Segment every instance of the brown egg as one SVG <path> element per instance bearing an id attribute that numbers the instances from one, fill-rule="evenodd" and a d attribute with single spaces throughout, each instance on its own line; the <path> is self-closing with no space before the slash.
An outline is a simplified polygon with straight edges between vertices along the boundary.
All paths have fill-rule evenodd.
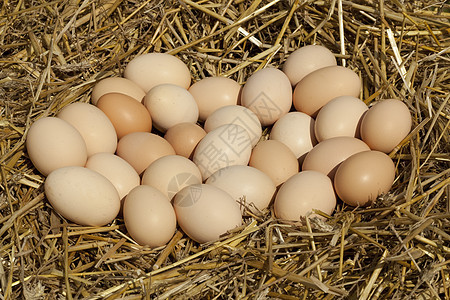
<path id="1" fill-rule="evenodd" d="M 165 195 L 158 190 L 150 186 L 140 185 L 131 190 L 129 194 L 125 198 L 123 210 L 124 223 L 130 236 L 138 243 L 142 245 L 147 245 L 151 247 L 157 247 L 162 246 L 169 242 L 176 230 L 176 218 L 175 211 Z"/>
<path id="2" fill-rule="evenodd" d="M 296 50 L 289 55 L 285 62 L 283 66 L 283 72 L 287 75 L 293 87 L 303 78 L 310 73 L 321 68 L 329 66 L 336 66 L 337 64 L 335 57 L 331 51 L 325 47 L 320 45 L 307 45 Z"/>
<path id="3" fill-rule="evenodd" d="M 229 105 L 235 105 L 238 103 L 241 87 L 241 85 L 235 81 L 231 79 L 223 77 L 208 77 L 195 82 L 189 89 L 189 91 L 193 96 L 199 108 L 199 118 L 201 121 L 205 121 L 209 115 L 219 108 Z"/>
<path id="4" fill-rule="evenodd" d="M 198 107 L 192 95 L 185 88 L 172 84 L 162 84 L 154 87 L 145 95 L 143 103 L 150 113 L 152 117 L 152 121 L 155 127 L 162 132 L 166 132 L 168 128 L 175 126 L 176 124 L 188 122 L 193 123 L 197 122 L 199 113 L 198 111 Z"/>
<path id="5" fill-rule="evenodd" d="M 190 123 L 180 123 L 168 129 L 164 137 L 172 146 L 177 154 L 183 156 L 187 158 L 192 158 L 195 149 L 197 145 L 200 141 L 206 134 L 205 130 L 196 124 Z"/>
<path id="6" fill-rule="evenodd" d="M 202 175 L 202 179 L 205 180 L 215 172 L 222 168 L 233 165 L 247 165 L 249 161 L 251 153 L 251 140 L 245 128 L 235 124 L 226 124 L 216 128 L 208 133 L 198 144 L 193 155 L 193 161 L 198 167 Z"/>
<path id="7" fill-rule="evenodd" d="M 385 153 L 378 151 L 364 151 L 353 155 L 346 159 L 338 168 L 334 180 L 334 184 L 337 195 L 346 203 L 352 206 L 365 206 L 374 202 L 379 195 L 386 193 L 390 190 L 395 178 L 395 166 L 392 160 Z"/>
<path id="8" fill-rule="evenodd" d="M 292 151 L 285 145 L 283 143 L 276 140 L 266 140 L 258 143 L 254 148 L 250 157 L 249 166 L 256 168 L 268 175 L 272 179 L 276 186 L 277 186 L 285 182 L 290 177 L 299 172 L 299 165 L 296 157 Z"/>
<path id="9" fill-rule="evenodd" d="M 313 170 L 321 172 L 333 179 L 336 171 L 340 163 L 352 155 L 359 152 L 370 150 L 370 148 L 361 140 L 351 137 L 335 137 L 323 141 L 317 144 L 306 156 L 303 162 L 302 170 Z"/>
<path id="10" fill-rule="evenodd" d="M 83 138 L 76 128 L 69 123 L 59 118 L 53 117 L 43 117 L 34 122 L 29 129 L 27 133 L 26 143 L 26 147 L 28 155 L 33 164 L 39 172 L 46 176 L 51 172 L 59 168 L 69 166 L 84 166 L 87 159 L 87 151 L 86 144 Z"/>
<path id="11" fill-rule="evenodd" d="M 97 82 L 94 86 L 92 90 L 91 99 L 92 104 L 95 105 L 97 104 L 99 98 L 105 94 L 110 93 L 119 93 L 124 94 L 131 97 L 135 99 L 140 103 L 145 95 L 145 92 L 135 83 L 127 78 L 119 77 L 110 77 L 101 80 Z"/>
<path id="12" fill-rule="evenodd" d="M 117 143 L 117 135 L 114 126 L 104 112 L 97 107 L 91 104 L 78 102 L 75 102 L 63 108 L 57 115 L 57 117 L 64 120 L 74 126 L 82 136 L 86 144 L 88 157 L 96 153 L 106 152 L 113 153 L 116 151 Z"/>
<path id="13" fill-rule="evenodd" d="M 189 68 L 178 58 L 172 55 L 164 53 L 146 53 L 138 56 L 132 59 L 127 65 L 124 72 L 124 77 L 134 82 L 143 89 L 146 94 L 151 88 L 157 85 L 165 83 L 171 83 L 187 89 L 190 85 L 191 80 Z"/>
<path id="14" fill-rule="evenodd" d="M 317 70 L 304 77 L 295 87 L 293 97 L 293 103 L 297 111 L 303 112 L 311 116 L 315 117 L 321 108 L 331 100 L 336 97 L 349 95 L 347 96 L 359 97 L 361 86 L 361 81 L 357 73 L 356 73 L 350 69 L 340 66 L 329 66 Z"/>
<path id="15" fill-rule="evenodd" d="M 319 210 L 329 215 L 331 215 L 336 205 L 336 198 L 332 182 L 328 176 L 316 171 L 302 171 L 289 178 L 280 188 L 276 196 L 274 203 L 274 210 L 277 217 L 281 219 L 288 220 L 299 221 L 301 217 L 305 217 L 314 210 Z M 317 216 L 315 213 L 313 216 Z"/>
<path id="16" fill-rule="evenodd" d="M 194 184 L 184 188 L 175 195 L 173 203 L 178 223 L 184 232 L 194 240 L 200 243 L 210 242 L 218 239 L 221 235 L 234 228 L 241 225 L 242 221 L 242 215 L 238 204 L 231 195 L 217 187 L 205 184 Z"/>
<path id="17" fill-rule="evenodd" d="M 204 124 L 204 129 L 207 133 L 218 127 L 227 124 L 235 124 L 241 126 L 245 128 L 251 139 L 252 147 L 254 147 L 257 143 L 261 137 L 262 131 L 261 124 L 256 114 L 249 109 L 240 105 L 231 105 L 222 107 L 213 112 L 207 119 Z"/>
<path id="18" fill-rule="evenodd" d="M 241 99 L 241 104 L 255 113 L 263 126 L 268 126 L 274 123 L 291 109 L 292 103 L 292 87 L 288 78 L 281 70 L 269 67 L 256 72 L 249 77 L 242 90 Z"/>
<path id="19" fill-rule="evenodd" d="M 116 130 L 117 136 L 119 139 L 128 134 L 134 132 L 150 132 L 152 128 L 152 121 L 149 113 L 145 106 L 138 102 L 130 96 L 118 93 L 109 93 L 100 97 L 97 103 L 97 107 L 101 109 L 108 117 Z"/>
<path id="20" fill-rule="evenodd" d="M 156 160 L 152 163 L 146 169 L 142 175 L 142 179 L 141 184 L 152 186 L 160 191 L 171 201 L 176 193 L 186 186 L 202 183 L 202 177 L 199 169 L 192 161 L 185 157 L 177 155 L 167 155 Z"/>
<path id="21" fill-rule="evenodd" d="M 113 221 L 119 212 L 120 208 L 120 199 L 117 191 L 113 184 L 104 176 L 90 169 L 78 166 L 72 166 L 68 167 L 61 167 L 51 172 L 45 180 L 44 188 L 46 197 L 56 212 L 68 219 L 80 225 L 93 226 L 103 226 Z"/>
<path id="22" fill-rule="evenodd" d="M 317 141 L 314 134 L 314 126 L 315 122 L 313 118 L 306 114 L 301 112 L 289 112 L 289 113 L 280 118 L 273 126 L 270 133 L 270 140 L 277 140 L 288 146 L 298 159 L 302 162 L 307 153 L 317 144 Z"/>
<path id="23" fill-rule="evenodd" d="M 108 179 L 115 187 L 119 195 L 120 199 L 123 199 L 132 189 L 140 184 L 140 178 L 136 171 L 130 164 L 120 157 L 111 153 L 103 152 L 101 153 L 97 153 L 89 157 L 86 163 L 86 168 L 90 169 L 99 173 Z"/>
<path id="24" fill-rule="evenodd" d="M 126 135 L 119 140 L 116 154 L 125 160 L 140 174 L 154 161 L 161 157 L 168 155 L 174 155 L 175 152 L 172 146 L 164 139 L 158 135 L 147 132 L 135 132 Z"/>
<path id="25" fill-rule="evenodd" d="M 241 211 L 244 211 L 244 204 L 251 211 L 255 212 L 264 210 L 268 207 L 276 191 L 276 187 L 272 179 L 265 173 L 253 167 L 245 165 L 235 165 L 220 169 L 211 175 L 206 182 L 207 184 L 215 186 L 225 191 L 233 197 L 239 204 L 241 208 Z"/>
<path id="26" fill-rule="evenodd" d="M 316 137 L 319 142 L 329 138 L 341 136 L 360 137 L 360 126 L 362 117 L 368 109 L 367 105 L 364 102 L 357 98 L 352 96 L 341 96 L 333 99 L 321 108 L 321 109 L 317 115 L 314 128 Z"/>
<path id="27" fill-rule="evenodd" d="M 398 100 L 392 99 L 386 99 L 372 106 L 363 117 L 360 130 L 362 140 L 367 143 L 372 150 L 378 150 L 387 153 L 391 152 L 410 132 L 412 123 L 410 111 L 404 103 Z"/>

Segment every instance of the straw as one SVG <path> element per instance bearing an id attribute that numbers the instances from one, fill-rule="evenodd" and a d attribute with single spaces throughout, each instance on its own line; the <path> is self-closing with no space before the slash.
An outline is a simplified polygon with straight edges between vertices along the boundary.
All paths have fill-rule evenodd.
<path id="1" fill-rule="evenodd" d="M 316 0 L 268 1 L 147 0 L 143 1 L 103 0 L 63 1 L 10 1 L 3 2 L 0 8 L 0 299 L 356 299 L 450 299 L 449 267 L 450 261 L 450 144 L 449 127 L 450 5 L 444 1 L 433 0 L 417 1 L 382 0 L 376 1 Z M 382 195 L 369 207 L 350 207 L 340 202 L 331 216 L 316 211 L 320 218 L 309 217 L 297 222 L 276 220 L 272 207 L 261 212 L 244 214 L 242 226 L 207 244 L 199 244 L 191 239 L 179 228 L 167 245 L 155 248 L 138 245 L 128 234 L 121 216 L 102 227 L 87 227 L 70 223 L 53 210 L 43 192 L 44 178 L 32 164 L 25 148 L 26 133 L 34 121 L 45 116 L 55 116 L 62 107 L 75 102 L 89 102 L 92 88 L 99 79 L 122 75 L 126 64 L 137 55 L 152 52 L 166 52 L 178 57 L 189 67 L 194 81 L 210 76 L 226 76 L 243 84 L 252 73 L 267 66 L 281 68 L 287 57 L 300 46 L 322 44 L 334 53 L 339 63 L 357 72 L 362 80 L 361 99 L 370 106 L 383 99 L 396 98 L 408 105 L 413 123 L 410 134 L 389 154 L 397 168 L 395 182 L 389 193 Z M 270 128 L 264 128 L 264 139 L 270 132 Z"/>

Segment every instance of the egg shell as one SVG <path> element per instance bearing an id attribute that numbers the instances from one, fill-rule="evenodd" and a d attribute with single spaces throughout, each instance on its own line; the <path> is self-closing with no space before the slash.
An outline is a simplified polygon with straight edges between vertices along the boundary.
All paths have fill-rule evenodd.
<path id="1" fill-rule="evenodd" d="M 249 166 L 256 168 L 268 175 L 273 181 L 276 186 L 278 186 L 286 181 L 290 177 L 299 172 L 299 165 L 296 157 L 292 151 L 285 145 L 283 143 L 276 140 L 266 140 L 258 143 L 253 149 L 249 163 Z"/>
<path id="2" fill-rule="evenodd" d="M 353 206 L 366 206 L 372 204 L 376 199 L 380 195 L 388 192 L 392 186 L 395 178 L 395 165 L 388 155 L 379 151 L 364 151 L 353 155 L 348 158 L 339 166 L 334 179 L 334 184 L 337 195 L 347 204 Z"/>
<path id="3" fill-rule="evenodd" d="M 209 132 L 198 144 L 193 156 L 193 161 L 198 167 L 202 175 L 203 180 L 205 180 L 213 173 L 222 168 L 233 165 L 247 165 L 252 151 L 250 138 L 246 130 L 241 126 L 234 124 L 225 124 Z"/>
<path id="4" fill-rule="evenodd" d="M 189 159 L 178 155 L 169 155 L 160 158 L 151 163 L 144 172 L 142 176 L 141 184 L 151 186 L 157 189 L 165 195 L 171 201 L 176 193 L 186 186 L 202 183 L 202 176 L 197 166 Z"/>
<path id="5" fill-rule="evenodd" d="M 134 82 L 146 93 L 152 88 L 160 84 L 169 83 L 180 86 L 186 89 L 189 88 L 191 81 L 190 72 L 187 66 L 178 58 L 166 53 L 148 53 L 134 57 L 126 66 L 124 73 L 124 77 Z"/>
<path id="6" fill-rule="evenodd" d="M 376 150 L 388 153 L 392 151 L 409 133 L 411 129 L 412 121 L 410 112 L 406 104 L 399 100 L 393 99 L 387 99 L 377 103 L 371 107 L 363 117 L 360 130 L 362 140 L 367 143 L 372 150 Z"/>
<path id="7" fill-rule="evenodd" d="M 157 247 L 162 246 L 168 243 L 174 234 L 176 229 L 176 218 L 175 211 L 165 195 L 158 190 L 150 186 L 144 185 L 140 185 L 131 190 L 129 194 L 125 198 L 123 210 L 123 216 L 125 225 L 129 234 L 135 241 L 141 245 L 147 245 L 151 247 Z"/>
<path id="8" fill-rule="evenodd" d="M 27 133 L 26 142 L 26 147 L 28 155 L 33 164 L 40 173 L 46 176 L 52 171 L 62 167 L 71 166 L 84 166 L 87 159 L 87 150 L 85 141 L 77 129 L 67 122 L 59 118 L 53 117 L 44 117 L 35 121 L 30 127 Z"/>
<path id="9" fill-rule="evenodd" d="M 200 140 L 204 138 L 206 134 L 205 130 L 197 124 L 189 123 L 180 123 L 168 129 L 164 136 L 165 139 L 171 144 L 175 151 L 177 155 L 181 155 L 187 158 L 192 158 L 195 149 Z"/>
<path id="10" fill-rule="evenodd" d="M 286 145 L 294 154 L 298 158 L 301 163 L 306 155 L 317 143 L 314 132 L 315 120 L 306 114 L 301 112 L 289 112 L 289 113 L 280 118 L 273 126 L 270 133 L 270 139 L 279 141 Z"/>
<path id="11" fill-rule="evenodd" d="M 359 152 L 370 150 L 367 144 L 357 138 L 349 137 L 335 137 L 323 141 L 317 144 L 306 156 L 301 167 L 303 171 L 310 170 L 318 171 L 328 176 L 333 180 L 336 171 L 340 163 L 352 155 Z"/>
<path id="12" fill-rule="evenodd" d="M 340 66 L 329 66 L 314 71 L 304 77 L 295 87 L 293 95 L 293 103 L 297 111 L 303 112 L 313 117 L 315 117 L 321 108 L 330 101 L 335 98 L 341 96 L 349 96 L 358 97 L 361 89 L 361 81 L 357 73 L 356 73 L 350 69 Z"/>
<path id="13" fill-rule="evenodd" d="M 152 121 L 155 127 L 162 132 L 166 132 L 171 127 L 177 124 L 187 122 L 192 123 L 196 123 L 199 115 L 199 111 L 196 103 L 192 95 L 185 88 L 172 84 L 162 84 L 154 87 L 145 95 L 143 102 L 152 117 Z"/>
<path id="14" fill-rule="evenodd" d="M 76 102 L 64 107 L 57 115 L 57 117 L 66 121 L 76 128 L 83 138 L 86 144 L 88 157 L 96 153 L 104 152 L 115 153 L 117 146 L 117 135 L 114 126 L 104 112 L 95 106 L 87 103 Z"/>
<path id="15" fill-rule="evenodd" d="M 124 94 L 131 97 L 139 102 L 141 102 L 146 93 L 140 88 L 137 84 L 130 80 L 126 78 L 120 77 L 108 77 L 96 82 L 92 90 L 91 97 L 91 104 L 96 105 L 99 98 L 105 94 L 110 93 L 119 93 Z"/>
<path id="16" fill-rule="evenodd" d="M 305 217 L 311 214 L 311 216 L 320 216 L 312 212 L 315 210 L 319 210 L 329 215 L 331 215 L 336 205 L 336 198 L 332 182 L 328 176 L 316 171 L 302 171 L 289 178 L 280 188 L 275 198 L 274 205 L 274 210 L 277 217 L 284 220 L 300 221 L 301 217 Z"/>
<path id="17" fill-rule="evenodd" d="M 240 205 L 242 212 L 245 206 L 251 211 L 254 212 L 261 211 L 268 207 L 276 191 L 276 186 L 270 177 L 263 172 L 253 167 L 241 165 L 236 165 L 223 168 L 215 172 L 206 180 L 206 184 L 215 186 L 225 191 L 233 197 Z"/>
<path id="18" fill-rule="evenodd" d="M 291 109 L 292 103 L 292 87 L 288 77 L 279 69 L 269 67 L 257 71 L 250 76 L 242 89 L 241 100 L 241 104 L 254 112 L 258 117 L 263 127 L 264 126 L 268 126 L 274 123 Z"/>
<path id="19" fill-rule="evenodd" d="M 55 211 L 64 217 L 80 225 L 91 226 L 103 226 L 111 222 L 118 214 L 120 207 L 120 199 L 116 189 L 112 183 L 104 176 L 92 170 L 82 167 L 74 166 L 72 167 L 65 167 L 57 169 L 50 173 L 46 179 L 44 185 L 45 195 Z"/>
<path id="20" fill-rule="evenodd" d="M 145 106 L 126 95 L 118 93 L 109 93 L 101 96 L 97 103 L 97 107 L 103 111 L 108 116 L 116 131 L 117 136 L 119 139 L 128 134 L 134 132 L 150 132 L 152 128 L 152 120 L 148 111 Z"/>
<path id="21" fill-rule="evenodd" d="M 288 56 L 283 66 L 282 70 L 286 74 L 290 81 L 292 86 L 294 86 L 302 79 L 307 75 L 312 72 L 321 68 L 331 66 L 336 66 L 337 64 L 336 59 L 332 52 L 324 46 L 318 45 L 308 45 L 297 49 Z"/>
<path id="22" fill-rule="evenodd" d="M 155 134 L 147 132 L 134 132 L 127 135 L 120 139 L 118 145 L 116 154 L 125 160 L 133 167 L 139 175 L 153 162 L 159 158 L 168 155 L 175 155 L 175 152 L 172 146 L 163 138 Z"/>
<path id="23" fill-rule="evenodd" d="M 173 203 L 178 223 L 184 232 L 194 240 L 200 243 L 211 242 L 218 239 L 222 235 L 238 226 L 242 224 L 242 215 L 238 203 L 226 192 L 214 186 L 205 184 L 196 184 L 184 188 L 175 195 Z"/>
<path id="24" fill-rule="evenodd" d="M 324 105 L 318 113 L 315 122 L 315 135 L 318 141 L 322 141 L 333 137 L 346 136 L 360 138 L 360 126 L 363 114 L 369 109 L 364 102 L 357 98 L 352 96 L 341 96 L 331 100 L 331 101 Z"/>
<path id="25" fill-rule="evenodd" d="M 188 90 L 193 96 L 199 108 L 199 119 L 204 122 L 209 116 L 212 113 L 216 110 L 224 106 L 231 105 L 235 105 L 239 103 L 241 89 L 241 85 L 232 79 L 224 77 L 207 77 L 194 83 Z"/>
<path id="26" fill-rule="evenodd" d="M 261 124 L 256 114 L 249 109 L 245 107 L 238 105 L 228 105 L 220 108 L 213 112 L 206 120 L 204 126 L 205 131 L 208 132 L 220 126 L 227 124 L 235 124 L 245 128 L 251 139 L 252 147 L 255 146 L 261 137 L 262 133 L 262 129 Z"/>
<path id="27" fill-rule="evenodd" d="M 99 173 L 108 179 L 114 186 L 118 192 L 120 199 L 123 199 L 132 189 L 140 184 L 140 179 L 139 175 L 133 167 L 126 161 L 115 154 L 103 152 L 105 153 L 97 153 L 89 157 L 85 167 Z"/>

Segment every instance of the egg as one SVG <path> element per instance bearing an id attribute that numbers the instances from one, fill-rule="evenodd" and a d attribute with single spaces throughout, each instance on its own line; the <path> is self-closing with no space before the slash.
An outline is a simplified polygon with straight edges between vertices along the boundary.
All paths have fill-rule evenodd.
<path id="1" fill-rule="evenodd" d="M 224 77 L 207 77 L 196 82 L 188 89 L 197 103 L 199 110 L 199 119 L 204 122 L 209 116 L 212 113 L 216 110 L 224 106 L 239 104 L 240 90 L 241 92 L 241 85 L 232 79 Z"/>
<path id="2" fill-rule="evenodd" d="M 291 109 L 292 103 L 292 87 L 288 77 L 280 70 L 278 69 L 268 67 L 257 71 L 249 77 L 243 87 L 241 97 L 241 104 L 248 108 L 256 114 L 261 122 L 262 126 L 268 126 L 274 123 Z"/>
<path id="3" fill-rule="evenodd" d="M 292 151 L 285 145 L 283 143 L 276 140 L 266 140 L 258 143 L 254 148 L 250 157 L 249 166 L 256 168 L 268 175 L 273 181 L 276 186 L 278 186 L 286 181 L 287 179 L 295 174 L 299 172 L 299 165 L 296 157 Z"/>
<path id="4" fill-rule="evenodd" d="M 357 73 L 356 73 L 350 69 L 340 66 L 329 66 L 314 71 L 305 76 L 295 87 L 293 95 L 293 103 L 296 110 L 307 114 L 313 117 L 315 117 L 321 108 L 330 101 L 335 98 L 341 96 L 349 96 L 358 97 L 361 89 L 361 81 Z"/>
<path id="5" fill-rule="evenodd" d="M 56 212 L 69 220 L 81 225 L 90 226 L 103 226 L 111 222 L 118 214 L 120 207 L 120 201 L 118 193 L 113 184 L 104 176 L 92 170 L 83 167 L 75 166 L 69 167 L 62 167 L 51 172 L 46 179 L 44 185 L 45 194 L 48 200 Z"/>
<path id="6" fill-rule="evenodd" d="M 120 93 L 109 93 L 100 97 L 97 103 L 97 107 L 105 113 L 108 117 L 116 130 L 117 136 L 119 139 L 128 134 L 134 132 L 150 132 L 152 128 L 152 119 L 147 109 L 140 103 L 131 97 Z"/>
<path id="7" fill-rule="evenodd" d="M 289 178 L 280 188 L 274 200 L 274 212 L 278 218 L 285 220 L 300 221 L 301 217 L 305 217 L 311 214 L 311 216 L 320 216 L 312 212 L 318 210 L 331 215 L 336 205 L 336 198 L 332 182 L 328 176 L 316 171 L 302 171 Z"/>
<path id="8" fill-rule="evenodd" d="M 242 215 L 238 203 L 226 192 L 214 186 L 205 184 L 196 184 L 185 187 L 175 195 L 173 204 L 175 211 L 178 223 L 183 231 L 194 240 L 200 243 L 212 242 L 220 238 L 220 236 L 241 225 L 242 221 Z"/>
<path id="9" fill-rule="evenodd" d="M 199 111 L 196 103 L 192 95 L 185 88 L 172 84 L 162 84 L 154 87 L 145 95 L 143 102 L 152 117 L 152 120 L 155 127 L 162 132 L 166 132 L 171 127 L 177 124 L 187 122 L 192 123 L 196 123 L 199 115 Z"/>
<path id="10" fill-rule="evenodd" d="M 146 93 L 152 88 L 157 85 L 167 83 L 175 84 L 186 89 L 190 87 L 191 79 L 190 72 L 187 66 L 178 58 L 166 53 L 148 53 L 137 56 L 128 62 L 124 71 L 124 77 L 134 82 Z"/>
<path id="11" fill-rule="evenodd" d="M 362 140 L 367 143 L 372 150 L 378 150 L 387 153 L 391 152 L 409 133 L 411 129 L 412 121 L 410 112 L 406 104 L 399 100 L 393 99 L 387 99 L 377 103 L 370 108 L 364 116 L 361 122 L 361 126 L 360 130 Z"/>
<path id="12" fill-rule="evenodd" d="M 214 172 L 222 168 L 233 165 L 247 165 L 249 161 L 251 153 L 251 140 L 246 130 L 241 126 L 234 124 L 225 124 L 209 132 L 198 144 L 193 156 L 193 162 L 199 167 L 203 180 L 205 180 Z"/>
<path id="13" fill-rule="evenodd" d="M 349 137 L 335 137 L 323 141 L 317 144 L 306 156 L 301 167 L 303 171 L 310 170 L 318 171 L 329 176 L 332 180 L 340 163 L 352 155 L 359 152 L 370 150 L 367 144 L 357 138 Z"/>
<path id="14" fill-rule="evenodd" d="M 233 197 L 240 205 L 243 212 L 245 205 L 251 211 L 262 211 L 268 207 L 276 191 L 276 186 L 270 177 L 263 172 L 253 167 L 241 165 L 236 165 L 223 168 L 215 172 L 206 180 L 206 184 L 215 186 L 225 191 Z"/>
<path id="15" fill-rule="evenodd" d="M 91 97 L 91 104 L 96 105 L 99 98 L 105 94 L 110 93 L 119 93 L 124 94 L 131 97 L 139 102 L 141 102 L 146 93 L 135 83 L 127 78 L 119 77 L 108 77 L 96 82 L 92 90 Z"/>
<path id="16" fill-rule="evenodd" d="M 117 191 L 121 200 L 136 186 L 140 185 L 140 179 L 139 175 L 131 165 L 123 159 L 115 154 L 105 152 L 103 153 L 97 153 L 89 157 L 86 163 L 85 167 L 98 173 L 105 177 L 113 184 Z"/>
<path id="17" fill-rule="evenodd" d="M 364 102 L 357 98 L 352 96 L 342 96 L 335 98 L 323 106 L 317 115 L 314 128 L 316 137 L 319 142 L 333 137 L 346 136 L 359 138 L 360 136 L 359 131 L 362 117 L 368 109 L 367 105 Z"/>
<path id="18" fill-rule="evenodd" d="M 66 121 L 76 128 L 83 138 L 86 144 L 88 157 L 96 153 L 105 152 L 113 153 L 116 151 L 117 143 L 117 135 L 114 126 L 102 110 L 93 105 L 86 103 L 76 102 L 64 107 L 57 115 L 57 117 Z"/>
<path id="19" fill-rule="evenodd" d="M 162 246 L 168 243 L 176 231 L 176 218 L 175 211 L 165 195 L 155 188 L 145 185 L 140 185 L 131 190 L 129 194 L 125 198 L 123 210 L 123 216 L 125 225 L 129 234 L 135 241 L 141 245 L 146 245 L 152 247 L 157 247 Z"/>
<path id="20" fill-rule="evenodd" d="M 187 158 L 192 158 L 195 148 L 202 138 L 203 139 L 206 134 L 205 130 L 197 124 L 189 123 L 180 123 L 168 129 L 164 136 L 164 138 L 171 144 L 177 155 L 183 156 Z"/>
<path id="21" fill-rule="evenodd" d="M 321 68 L 331 66 L 336 66 L 337 64 L 335 57 L 331 51 L 325 47 L 320 45 L 308 45 L 297 49 L 288 56 L 283 66 L 282 70 L 286 74 L 290 81 L 292 86 L 294 86 L 303 78 L 310 73 Z"/>
<path id="22" fill-rule="evenodd" d="M 85 141 L 77 129 L 67 122 L 59 118 L 53 117 L 44 117 L 35 121 L 28 130 L 25 143 L 28 155 L 33 164 L 40 173 L 46 176 L 52 171 L 62 167 L 71 166 L 84 166 L 87 159 L 87 150 Z"/>
<path id="23" fill-rule="evenodd" d="M 355 154 L 346 159 L 338 168 L 334 179 L 334 184 L 336 192 L 340 199 L 349 205 L 354 206 L 366 206 L 372 204 L 376 199 L 380 195 L 388 192 L 392 186 L 395 178 L 395 166 L 392 160 L 385 153 L 378 151 L 363 151 Z"/>
<path id="24" fill-rule="evenodd" d="M 172 146 L 163 138 L 155 134 L 147 132 L 136 132 L 128 134 L 119 140 L 116 154 L 125 160 L 140 174 L 154 161 L 161 157 L 168 155 L 175 155 L 175 152 Z"/>
<path id="25" fill-rule="evenodd" d="M 256 114 L 247 108 L 239 105 L 228 105 L 220 108 L 213 112 L 206 120 L 204 126 L 205 131 L 208 132 L 222 125 L 229 124 L 235 124 L 240 126 L 244 128 L 250 136 L 252 147 L 255 146 L 261 137 L 262 133 L 262 129 L 261 124 Z"/>
<path id="26" fill-rule="evenodd" d="M 270 139 L 279 141 L 286 145 L 294 154 L 302 163 L 304 157 L 317 143 L 314 131 L 315 120 L 306 114 L 301 112 L 290 112 L 275 122 L 270 132 Z"/>
<path id="27" fill-rule="evenodd" d="M 151 186 L 157 189 L 165 195 L 170 201 L 177 192 L 186 186 L 202 183 L 202 176 L 197 166 L 189 159 L 178 155 L 168 155 L 157 159 L 149 165 L 143 174 L 141 184 Z"/>

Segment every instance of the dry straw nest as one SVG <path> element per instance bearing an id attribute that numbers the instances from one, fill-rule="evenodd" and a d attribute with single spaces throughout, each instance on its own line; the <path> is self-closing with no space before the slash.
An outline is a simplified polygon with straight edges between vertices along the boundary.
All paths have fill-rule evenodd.
<path id="1" fill-rule="evenodd" d="M 218 0 L 180 1 L 92 0 L 74 1 L 4 0 L 0 12 L 0 240 L 0 299 L 357 299 L 450 299 L 450 271 L 449 132 L 450 40 L 449 5 L 445 1 L 361 0 L 286 0 L 268 1 Z M 256 70 L 271 65 L 279 68 L 292 51 L 307 44 L 322 44 L 335 53 L 339 61 L 359 74 L 363 83 L 361 98 L 369 105 L 380 99 L 398 98 L 409 106 L 413 120 L 413 131 L 390 155 L 397 166 L 397 176 L 392 191 L 367 208 L 354 208 L 339 204 L 333 216 L 324 221 L 308 219 L 298 223 L 276 221 L 271 210 L 245 217 L 245 224 L 216 243 L 199 245 L 179 231 L 167 246 L 155 249 L 139 246 L 128 237 L 121 218 L 104 227 L 88 228 L 69 223 L 54 212 L 44 197 L 42 185 L 44 179 L 31 164 L 24 147 L 27 130 L 34 120 L 44 116 L 52 116 L 65 106 L 74 102 L 89 102 L 93 84 L 102 78 L 121 75 L 127 62 L 139 54 L 150 52 L 167 52 L 177 56 L 189 66 L 194 81 L 209 76 L 227 76 L 242 83 Z"/>

